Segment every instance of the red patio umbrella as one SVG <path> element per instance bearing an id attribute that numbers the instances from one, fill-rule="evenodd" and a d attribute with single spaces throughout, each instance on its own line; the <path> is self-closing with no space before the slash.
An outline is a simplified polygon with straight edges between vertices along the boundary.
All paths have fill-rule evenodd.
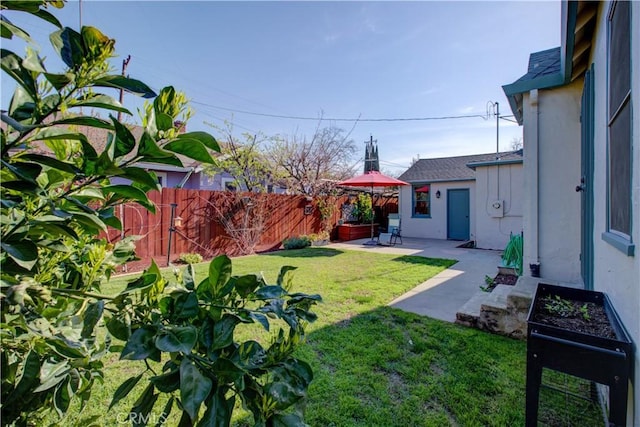
<path id="1" fill-rule="evenodd" d="M 410 184 L 392 177 L 387 176 L 377 171 L 369 171 L 366 173 L 346 180 L 338 183 L 339 186 L 362 187 L 371 187 L 371 194 L 372 208 L 373 206 L 373 187 L 390 187 L 408 185 Z M 374 226 L 373 217 L 372 215 L 371 224 L 371 240 L 365 243 L 365 245 L 374 245 L 378 243 L 374 241 Z"/>

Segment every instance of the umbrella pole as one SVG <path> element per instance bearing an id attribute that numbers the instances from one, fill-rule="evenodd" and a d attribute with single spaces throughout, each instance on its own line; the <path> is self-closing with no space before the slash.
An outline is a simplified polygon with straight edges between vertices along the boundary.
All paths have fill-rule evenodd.
<path id="1" fill-rule="evenodd" d="M 374 203 L 373 189 L 373 185 L 371 188 L 371 210 L 372 208 L 371 216 L 372 214 L 370 227 L 371 229 L 370 236 L 370 240 L 364 243 L 364 245 L 371 245 L 375 246 L 378 242 L 374 240 L 374 211 L 373 207 Z"/>

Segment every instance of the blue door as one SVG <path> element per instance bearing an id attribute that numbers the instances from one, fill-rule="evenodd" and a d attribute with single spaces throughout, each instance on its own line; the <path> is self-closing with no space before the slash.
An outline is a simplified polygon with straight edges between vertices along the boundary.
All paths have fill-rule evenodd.
<path id="1" fill-rule="evenodd" d="M 582 175 L 580 184 L 575 189 L 581 193 L 581 209 L 582 213 L 581 224 L 581 272 L 585 288 L 593 291 L 593 269 L 594 247 L 593 239 L 594 221 L 594 196 L 593 191 L 594 157 L 594 71 L 593 63 L 585 75 L 581 109 L 581 148 L 582 154 L 581 165 Z"/>
<path id="2" fill-rule="evenodd" d="M 470 234 L 470 222 L 469 218 L 470 212 L 469 189 L 449 189 L 447 193 L 447 239 L 454 240 L 469 240 Z"/>

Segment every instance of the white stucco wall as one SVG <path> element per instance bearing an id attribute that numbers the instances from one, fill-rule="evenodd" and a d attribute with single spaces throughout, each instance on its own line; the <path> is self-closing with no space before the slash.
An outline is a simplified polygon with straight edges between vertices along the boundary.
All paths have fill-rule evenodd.
<path id="1" fill-rule="evenodd" d="M 477 248 L 503 250 L 506 246 L 510 237 L 510 233 L 518 234 L 522 232 L 523 226 L 523 200 L 524 196 L 523 179 L 523 165 L 520 163 L 476 168 L 476 203 L 471 213 L 476 216 L 476 244 Z M 495 217 L 494 210 L 492 206 L 495 201 L 501 201 L 504 205 L 504 217 Z"/>
<path id="2" fill-rule="evenodd" d="M 602 234 L 607 228 L 606 208 L 607 186 L 607 110 L 606 101 L 607 87 L 606 62 L 607 58 L 606 43 L 606 16 L 609 10 L 609 1 L 600 7 L 598 16 L 597 35 L 592 51 L 592 61 L 594 65 L 596 100 L 595 110 L 594 187 L 594 288 L 607 294 L 636 345 L 635 356 L 635 392 L 630 395 L 631 402 L 628 420 L 628 426 L 640 426 L 640 245 L 640 108 L 640 35 L 640 3 L 632 2 L 632 60 L 632 93 L 631 97 L 633 110 L 632 139 L 632 240 L 635 244 L 635 256 L 628 256 L 606 242 L 602 238 Z"/>
<path id="3" fill-rule="evenodd" d="M 447 239 L 447 189 L 469 189 L 470 207 L 470 239 L 475 240 L 475 228 L 476 226 L 473 211 L 476 204 L 475 199 L 475 181 L 463 181 L 459 182 L 453 182 L 431 183 L 431 218 L 412 217 L 412 186 L 402 186 L 399 195 L 399 211 L 401 215 L 402 227 L 402 236 L 422 238 Z M 439 189 L 441 196 L 439 199 L 434 196 Z"/>
<path id="4" fill-rule="evenodd" d="M 538 261 L 541 266 L 541 277 L 564 282 L 581 282 L 580 261 L 580 231 L 581 217 L 580 194 L 575 191 L 575 187 L 579 184 L 581 175 L 580 106 L 582 83 L 576 82 L 558 89 L 537 91 L 537 115 L 534 104 L 535 100 L 531 94 L 525 94 L 523 106 L 525 123 L 524 132 L 524 160 L 527 170 L 524 177 L 526 194 L 524 231 L 525 257 L 525 274 L 529 274 L 528 264 Z M 533 237 L 528 243 L 528 237 L 534 234 L 538 230 L 537 243 Z M 534 183 L 537 175 L 537 190 Z"/>

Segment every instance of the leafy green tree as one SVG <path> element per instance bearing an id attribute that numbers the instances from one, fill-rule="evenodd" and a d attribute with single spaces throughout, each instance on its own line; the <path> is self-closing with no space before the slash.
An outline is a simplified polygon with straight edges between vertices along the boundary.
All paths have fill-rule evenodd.
<path id="1" fill-rule="evenodd" d="M 152 211 L 156 210 L 146 193 L 159 187 L 156 175 L 136 166 L 139 161 L 182 166 L 177 153 L 208 164 L 213 162 L 209 151 L 220 151 L 216 139 L 204 132 L 180 133 L 173 124 L 189 115 L 185 96 L 169 86 L 156 93 L 140 80 L 112 74 L 108 61 L 113 56 L 115 42 L 93 27 L 82 27 L 79 32 L 61 25 L 48 8 L 64 6 L 62 1 L 2 1 L 1 37 L 9 39 L 17 37 L 28 42 L 25 57 L 3 48 L 1 52 L 1 69 L 17 85 L 9 105 L 2 111 L 0 193 L 0 316 L 2 345 L 0 349 L 2 425 L 37 425 L 45 410 L 54 409 L 61 417 L 75 398 L 85 407 L 96 381 L 102 381 L 102 357 L 109 351 L 112 336 L 125 341 L 122 359 L 158 359 L 162 351 L 171 354 L 167 375 L 172 375 L 173 362 L 180 360 L 181 394 L 173 399 L 187 415 L 183 425 L 190 425 L 200 419 L 202 425 L 223 425 L 231 408 L 228 382 L 220 370 L 209 368 L 224 357 L 248 370 L 242 351 L 260 352 L 257 346 L 233 341 L 233 327 L 238 322 L 257 321 L 267 326 L 266 315 L 284 319 L 294 332 L 278 335 L 281 348 L 289 349 L 302 334 L 304 321 L 314 320 L 308 309 L 317 298 L 297 295 L 246 279 L 229 279 L 230 265 L 225 259 L 212 263 L 208 279 L 195 287 L 188 279 L 182 288 L 167 288 L 155 265 L 117 297 L 102 296 L 100 286 L 121 264 L 135 258 L 133 242 L 130 238 L 112 245 L 99 236 L 109 227 L 122 228 L 113 210 L 121 203 L 135 202 Z M 261 385 L 233 383 L 250 409 L 264 402 L 255 413 L 257 424 L 280 422 L 296 425 L 302 418 L 282 413 L 301 398 L 311 377 L 305 368 L 287 368 L 293 361 L 288 350 L 281 353 L 266 351 L 270 362 L 254 366 L 270 379 Z M 49 72 L 27 32 L 10 22 L 10 13 L 31 13 L 56 27 L 49 40 L 65 65 L 63 72 Z M 120 89 L 149 99 L 143 111 L 143 132 L 138 138 L 111 113 L 108 120 L 82 114 L 82 108 L 132 114 L 103 90 Z M 167 391 L 157 380 L 148 384 L 140 401 L 146 406 L 132 408 L 132 414 L 152 410 L 156 390 Z M 87 130 L 96 128 L 108 131 L 104 141 L 89 141 Z M 211 384 L 205 387 L 181 386 L 206 376 Z M 100 339 L 96 329 L 106 321 L 110 333 Z M 131 185 L 111 184 L 114 176 L 129 180 Z M 118 391 L 116 398 L 134 385 L 127 381 Z M 290 385 L 296 398 L 279 392 Z M 249 295 L 254 306 L 242 311 Z M 201 417 L 198 410 L 203 401 L 208 408 Z M 237 345 L 238 360 L 228 353 Z"/>

